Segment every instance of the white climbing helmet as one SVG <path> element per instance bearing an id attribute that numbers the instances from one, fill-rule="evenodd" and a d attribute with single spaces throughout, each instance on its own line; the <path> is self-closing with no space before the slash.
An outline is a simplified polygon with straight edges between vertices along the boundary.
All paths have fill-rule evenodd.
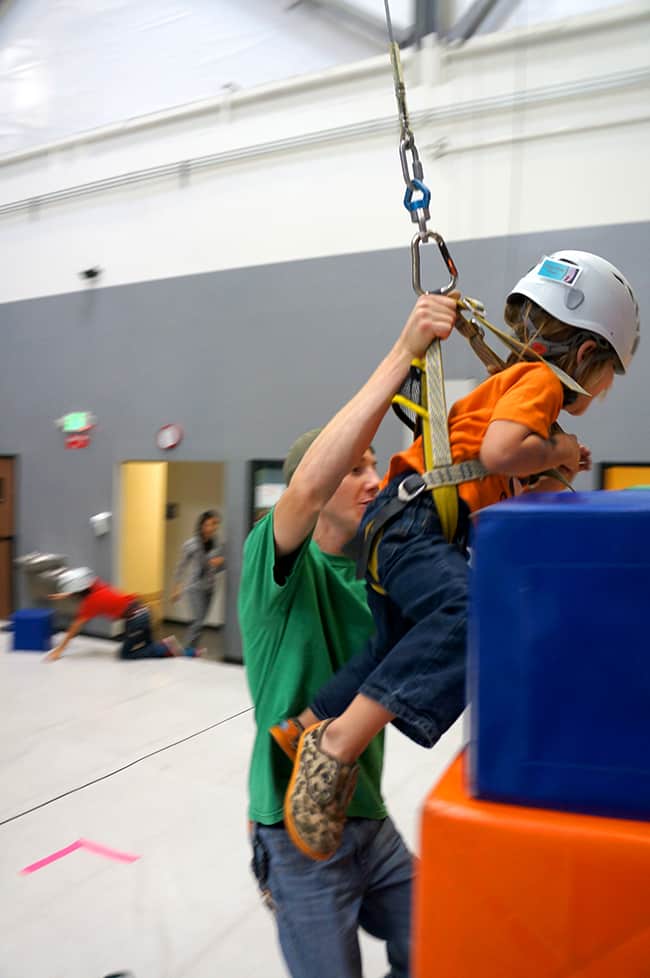
<path id="1" fill-rule="evenodd" d="M 60 575 L 58 579 L 58 590 L 62 593 L 77 593 L 88 589 L 96 579 L 97 575 L 90 569 L 86 567 L 80 567 L 64 571 Z"/>
<path id="2" fill-rule="evenodd" d="M 617 268 L 605 259 L 587 252 L 569 250 L 556 252 L 549 256 L 543 256 L 535 266 L 517 282 L 508 297 L 508 302 L 521 295 L 533 301 L 555 318 L 578 329 L 585 329 L 606 339 L 617 354 L 619 362 L 615 368 L 617 373 L 624 374 L 629 366 L 640 340 L 640 325 L 638 304 L 629 283 Z"/>

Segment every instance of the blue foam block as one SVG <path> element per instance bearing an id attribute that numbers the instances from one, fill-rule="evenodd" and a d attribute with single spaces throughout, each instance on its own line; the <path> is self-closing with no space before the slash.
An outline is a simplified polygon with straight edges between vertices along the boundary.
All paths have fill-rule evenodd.
<path id="1" fill-rule="evenodd" d="M 472 793 L 482 798 L 541 807 L 634 818 L 650 819 L 650 654 L 647 612 L 650 583 L 650 494 L 629 491 L 527 495 L 489 508 L 478 514 L 475 534 L 469 634 L 469 693 L 471 700 L 470 776 Z"/>
<path id="2" fill-rule="evenodd" d="M 53 619 L 53 611 L 46 609 L 24 609 L 16 612 L 12 615 L 13 623 L 13 651 L 48 651 L 51 646 Z"/>

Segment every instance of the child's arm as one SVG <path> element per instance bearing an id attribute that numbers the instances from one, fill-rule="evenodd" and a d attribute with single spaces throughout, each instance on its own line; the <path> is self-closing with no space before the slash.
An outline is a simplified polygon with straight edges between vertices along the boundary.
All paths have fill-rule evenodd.
<path id="1" fill-rule="evenodd" d="M 496 420 L 489 425 L 483 440 L 479 454 L 480 460 L 490 472 L 526 477 L 553 468 L 560 468 L 564 467 L 574 474 L 580 469 L 581 453 L 579 444 L 575 436 L 564 433 L 555 434 L 547 440 L 533 433 L 523 425 L 516 422 Z"/>
<path id="2" fill-rule="evenodd" d="M 592 467 L 591 452 L 589 448 L 583 444 L 579 444 L 580 460 L 578 469 L 571 469 L 565 465 L 558 466 L 558 470 L 565 479 L 570 483 L 572 483 L 579 471 L 590 471 Z M 542 475 L 534 480 L 525 490 L 527 492 L 537 493 L 542 492 L 559 492 L 565 490 L 567 485 L 548 475 Z"/>
<path id="3" fill-rule="evenodd" d="M 84 624 L 89 619 L 78 617 L 72 623 L 61 642 L 55 648 L 51 650 L 45 658 L 45 661 L 55 661 L 62 655 L 63 651 L 72 638 L 76 636 Z"/>

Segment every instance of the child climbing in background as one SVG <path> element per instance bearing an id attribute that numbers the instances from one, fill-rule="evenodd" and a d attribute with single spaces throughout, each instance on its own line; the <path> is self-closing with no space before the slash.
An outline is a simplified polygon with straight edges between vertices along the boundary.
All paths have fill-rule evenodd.
<path id="1" fill-rule="evenodd" d="M 468 586 L 467 545 L 470 513 L 509 497 L 539 473 L 555 468 L 569 483 L 579 471 L 591 468 L 590 452 L 573 436 L 555 427 L 561 409 L 577 417 L 628 368 L 639 341 L 639 313 L 632 289 L 620 272 L 606 260 L 587 252 L 563 251 L 541 259 L 515 286 L 506 300 L 505 319 L 525 348 L 451 409 L 448 424 L 453 463 L 479 459 L 486 475 L 458 485 L 459 517 L 455 538 L 449 543 L 443 533 L 433 497 L 420 475 L 426 470 L 421 436 L 407 451 L 394 455 L 380 493 L 364 513 L 360 534 L 368 536 L 390 506 L 391 515 L 375 539 L 365 580 L 377 634 L 320 691 L 309 710 L 270 729 L 275 739 L 295 761 L 284 810 L 286 828 L 297 847 L 312 859 L 325 860 L 336 852 L 358 772 L 357 760 L 375 735 L 390 722 L 417 743 L 430 748 L 459 716 L 465 706 L 465 660 Z M 549 475 L 535 480 L 535 492 L 564 488 Z"/>
<path id="2" fill-rule="evenodd" d="M 126 593 L 110 586 L 96 576 L 92 570 L 82 567 L 63 572 L 59 579 L 59 592 L 50 596 L 51 601 L 74 597 L 78 604 L 74 620 L 60 643 L 45 657 L 46 662 L 57 660 L 73 637 L 78 633 L 86 622 L 95 617 L 105 617 L 117 620 L 125 619 L 125 637 L 119 653 L 120 658 L 130 660 L 146 658 L 162 658 L 182 654 L 181 647 L 173 635 L 158 642 L 153 641 L 150 612 L 137 595 Z"/>

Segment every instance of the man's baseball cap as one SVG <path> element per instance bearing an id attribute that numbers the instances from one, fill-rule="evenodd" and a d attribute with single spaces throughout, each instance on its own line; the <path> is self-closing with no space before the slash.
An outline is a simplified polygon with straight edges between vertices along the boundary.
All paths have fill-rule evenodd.
<path id="1" fill-rule="evenodd" d="M 283 475 L 285 483 L 288 486 L 297 468 L 308 449 L 322 430 L 322 428 L 315 428 L 301 434 L 294 442 L 291 446 L 288 452 L 283 465 Z"/>

